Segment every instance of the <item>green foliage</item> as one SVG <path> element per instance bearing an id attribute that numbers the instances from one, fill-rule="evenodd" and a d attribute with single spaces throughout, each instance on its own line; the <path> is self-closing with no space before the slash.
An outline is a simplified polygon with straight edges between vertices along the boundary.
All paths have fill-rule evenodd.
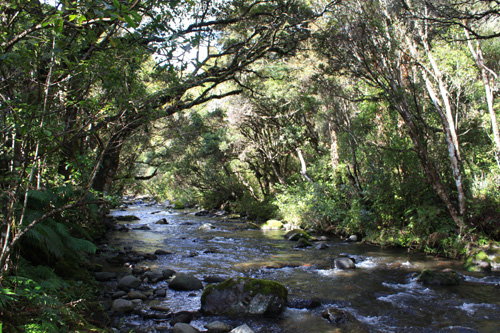
<path id="1" fill-rule="evenodd" d="M 8 276 L 4 279 L 0 297 L 0 311 L 4 314 L 3 318 L 4 328 L 9 331 L 36 331 L 47 332 L 78 331 L 86 327 L 90 329 L 92 327 L 82 315 L 87 309 L 87 302 L 95 298 L 97 289 L 89 275 L 85 275 L 85 283 L 72 280 L 64 280 L 49 267 L 40 265 L 36 267 L 21 259 L 18 265 L 18 271 L 16 276 Z M 19 311 L 10 311 L 14 307 Z"/>

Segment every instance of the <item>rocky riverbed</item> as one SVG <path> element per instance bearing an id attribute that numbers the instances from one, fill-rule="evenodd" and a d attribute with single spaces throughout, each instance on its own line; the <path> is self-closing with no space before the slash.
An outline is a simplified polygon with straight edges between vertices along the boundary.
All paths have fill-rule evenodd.
<path id="1" fill-rule="evenodd" d="M 401 331 L 438 331 L 493 332 L 500 324 L 499 272 L 467 273 L 460 262 L 424 256 L 396 249 L 382 249 L 363 244 L 353 239 L 349 241 L 318 235 L 310 237 L 295 236 L 279 230 L 257 230 L 245 221 L 227 219 L 221 213 L 210 216 L 196 216 L 194 211 L 174 211 L 162 205 L 137 204 L 112 212 L 114 220 L 114 231 L 110 232 L 106 243 L 101 245 L 97 262 L 103 269 L 95 274 L 101 285 L 103 301 L 112 319 L 112 325 L 117 331 L 128 332 L 311 332 L 354 331 L 386 332 Z M 286 302 L 282 292 L 270 293 L 271 288 L 252 289 L 229 281 L 234 278 L 276 282 L 286 290 Z M 236 305 L 226 304 L 221 307 L 232 311 L 212 312 L 202 308 L 208 297 L 207 290 L 220 290 L 215 302 L 222 304 L 229 299 L 237 300 Z M 271 311 L 264 307 L 265 303 L 278 311 Z M 225 285 L 232 285 L 227 290 L 218 288 Z"/>

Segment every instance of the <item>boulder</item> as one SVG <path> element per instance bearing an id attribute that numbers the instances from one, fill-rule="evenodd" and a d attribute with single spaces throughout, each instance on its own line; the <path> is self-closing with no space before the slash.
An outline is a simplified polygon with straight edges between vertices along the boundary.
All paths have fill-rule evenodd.
<path id="1" fill-rule="evenodd" d="M 117 274 L 113 272 L 96 272 L 95 275 L 95 279 L 98 281 L 103 282 L 112 280 L 117 278 Z"/>
<path id="2" fill-rule="evenodd" d="M 173 329 L 173 333 L 196 333 L 200 331 L 188 324 L 184 323 L 176 323 Z"/>
<path id="3" fill-rule="evenodd" d="M 288 291 L 282 284 L 274 281 L 249 278 L 239 277 L 229 279 L 218 285 L 210 285 L 204 291 L 201 298 L 201 310 L 204 314 L 211 315 L 224 315 L 240 317 L 251 315 L 258 315 L 275 316 L 280 314 L 286 308 Z"/>
<path id="4" fill-rule="evenodd" d="M 189 274 L 178 274 L 169 284 L 169 288 L 176 290 L 181 290 L 185 291 L 198 290 L 203 289 L 203 285 L 201 281 L 195 277 Z"/>
<path id="5" fill-rule="evenodd" d="M 131 301 L 123 299 L 117 299 L 113 301 L 112 306 L 112 310 L 115 312 L 129 312 L 133 310 L 134 310 L 134 305 Z"/>
<path id="6" fill-rule="evenodd" d="M 160 225 L 164 225 L 169 224 L 167 220 L 165 219 L 167 218 L 163 218 L 154 223 Z"/>
<path id="7" fill-rule="evenodd" d="M 425 285 L 447 286 L 451 286 L 458 285 L 462 279 L 457 272 L 450 269 L 447 269 L 440 271 L 424 269 L 417 278 L 417 282 L 419 282 Z"/>
<path id="8" fill-rule="evenodd" d="M 140 281 L 137 277 L 130 275 L 126 275 L 128 276 L 125 276 L 118 281 L 118 288 L 121 289 L 130 289 L 139 287 L 141 283 L 141 279 Z"/>
<path id="9" fill-rule="evenodd" d="M 355 268 L 355 264 L 353 259 L 346 257 L 341 257 L 334 260 L 334 265 L 336 269 L 346 270 L 347 269 L 353 269 Z"/>
<path id="10" fill-rule="evenodd" d="M 231 331 L 231 327 L 225 323 L 219 321 L 215 321 L 204 325 L 204 326 L 207 330 L 208 333 L 226 333 L 230 331 Z"/>
<path id="11" fill-rule="evenodd" d="M 323 250 L 329 248 L 329 246 L 328 245 L 324 243 L 321 243 L 317 245 L 316 248 L 316 249 L 321 250 Z"/>

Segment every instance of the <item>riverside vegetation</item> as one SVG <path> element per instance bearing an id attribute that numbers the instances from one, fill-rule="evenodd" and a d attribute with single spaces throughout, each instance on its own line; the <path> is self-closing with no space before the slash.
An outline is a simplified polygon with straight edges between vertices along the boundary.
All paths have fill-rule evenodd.
<path id="1" fill-rule="evenodd" d="M 87 261 L 96 250 L 95 241 L 106 232 L 106 208 L 124 194 L 145 194 L 174 203 L 177 208 L 199 205 L 208 211 L 221 209 L 241 218 L 264 221 L 273 218 L 297 227 L 363 239 L 367 242 L 464 260 L 469 269 L 489 269 L 500 240 L 500 138 L 498 127 L 498 73 L 500 69 L 499 8 L 498 1 L 474 0 L 359 1 L 355 2 L 291 0 L 267 1 L 166 1 L 150 0 L 34 1 L 14 0 L 0 3 L 0 221 L 0 307 L 2 327 L 13 330 L 54 330 L 101 329 L 106 324 L 93 297 L 97 289 L 89 272 L 98 268 Z"/>

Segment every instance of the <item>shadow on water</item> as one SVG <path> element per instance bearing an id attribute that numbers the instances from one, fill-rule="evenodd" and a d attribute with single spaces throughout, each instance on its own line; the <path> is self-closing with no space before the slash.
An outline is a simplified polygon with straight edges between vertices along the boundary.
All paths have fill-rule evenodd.
<path id="1" fill-rule="evenodd" d="M 156 260 L 139 263 L 154 269 L 171 268 L 178 272 L 193 274 L 201 279 L 207 276 L 220 276 L 225 278 L 243 276 L 275 280 L 284 284 L 289 289 L 289 298 L 293 304 L 300 304 L 300 300 L 318 299 L 322 304 L 314 309 L 304 309 L 299 306 L 288 308 L 278 320 L 247 318 L 239 322 L 247 323 L 257 332 L 334 332 L 338 330 L 321 317 L 321 313 L 327 308 L 339 308 L 349 312 L 374 332 L 497 332 L 500 326 L 500 277 L 498 272 L 472 275 L 461 270 L 460 262 L 416 254 L 408 253 L 401 249 L 384 249 L 359 243 L 347 243 L 334 239 L 322 242 L 329 246 L 322 250 L 312 247 L 301 249 L 293 248 L 294 243 L 284 239 L 281 231 L 246 230 L 246 222 L 202 217 L 181 213 L 170 212 L 159 207 L 134 206 L 126 211 L 115 211 L 111 214 L 118 218 L 122 215 L 136 215 L 140 221 L 120 223 L 133 229 L 128 232 L 113 232 L 109 237 L 109 245 L 118 249 L 128 246 L 139 252 L 152 253 L 159 249 L 171 251 L 171 255 L 161 256 Z M 453 268 L 464 276 L 464 282 L 455 287 L 426 287 L 416 282 L 415 274 L 425 269 Z M 167 306 L 173 311 L 199 311 L 201 292 L 181 292 L 169 290 L 168 295 L 164 300 L 154 302 Z M 340 270 L 333 268 L 333 260 L 340 256 L 349 256 L 355 260 L 357 269 L 353 270 Z M 156 324 L 135 316 L 121 318 L 143 327 L 152 327 Z M 202 317 L 190 323 L 201 330 L 204 324 L 215 319 Z M 142 225 L 146 225 L 152 230 L 133 230 Z M 169 224 L 155 224 L 162 218 L 166 219 Z M 156 286 L 163 284 L 166 288 L 168 282 L 159 282 Z"/>

